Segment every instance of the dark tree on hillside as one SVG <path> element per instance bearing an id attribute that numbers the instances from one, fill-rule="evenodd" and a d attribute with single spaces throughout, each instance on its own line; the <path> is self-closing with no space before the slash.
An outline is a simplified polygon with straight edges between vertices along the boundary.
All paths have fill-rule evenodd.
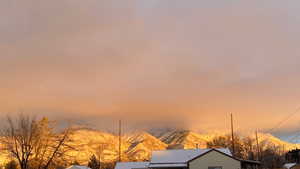
<path id="1" fill-rule="evenodd" d="M 114 169 L 116 164 L 115 162 L 111 162 L 109 163 L 102 163 L 101 165 L 101 169 Z"/>
<path id="2" fill-rule="evenodd" d="M 74 161 L 69 165 L 80 165 L 80 163 L 79 162 L 75 160 L 76 161 Z"/>
<path id="3" fill-rule="evenodd" d="M 15 161 L 13 160 L 9 162 L 5 165 L 5 169 L 18 169 L 18 163 Z"/>
<path id="4" fill-rule="evenodd" d="M 95 155 L 92 155 L 90 158 L 88 165 L 88 167 L 90 167 L 92 169 L 100 169 L 101 164 L 100 163 L 100 162 L 96 157 Z"/>

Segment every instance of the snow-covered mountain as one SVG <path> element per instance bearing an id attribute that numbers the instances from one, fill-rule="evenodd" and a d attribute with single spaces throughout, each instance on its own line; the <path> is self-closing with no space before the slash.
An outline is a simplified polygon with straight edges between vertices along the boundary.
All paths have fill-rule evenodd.
<path id="1" fill-rule="evenodd" d="M 113 161 L 117 159 L 118 157 L 118 149 L 119 141 L 118 137 L 112 134 L 100 131 L 87 129 L 77 129 L 70 137 L 72 141 L 72 142 L 71 146 L 75 148 L 76 148 L 76 150 L 69 152 L 68 155 L 73 158 L 72 161 L 77 161 L 81 163 L 86 163 L 93 154 L 101 158 L 102 161 Z M 121 142 L 122 144 L 122 152 L 126 152 L 130 145 L 130 144 L 122 138 Z"/>
<path id="2" fill-rule="evenodd" d="M 300 148 L 300 144 L 297 144 L 284 141 L 268 133 L 258 133 L 258 140 L 260 144 L 266 146 L 264 147 L 269 146 L 274 146 L 283 148 L 281 149 L 289 150 L 297 148 Z M 254 134 L 249 137 L 255 138 Z"/>
<path id="3" fill-rule="evenodd" d="M 126 153 L 127 153 L 127 155 L 135 160 L 146 160 L 150 158 L 151 154 L 152 151 L 157 150 L 162 150 L 166 149 L 168 145 L 162 142 L 162 141 L 146 132 L 142 131 L 140 131 L 136 132 L 130 133 L 124 136 L 124 138 L 127 142 L 131 144 Z"/>
<path id="4" fill-rule="evenodd" d="M 220 136 L 220 134 L 201 134 L 187 130 L 176 130 L 172 131 L 168 131 L 162 134 L 161 133 L 159 138 L 155 137 L 147 132 L 143 131 L 137 131 L 125 134 L 122 138 L 122 156 L 123 160 L 131 160 L 143 161 L 149 159 L 152 151 L 157 150 L 171 149 L 182 148 L 187 149 L 202 148 L 206 148 L 207 141 L 212 141 L 216 136 Z M 118 146 L 119 140 L 118 136 L 109 133 L 93 130 L 82 129 L 76 131 L 72 136 L 74 146 L 78 147 L 77 151 L 72 154 L 75 160 L 83 163 L 88 161 L 89 157 L 93 154 L 100 154 L 102 161 L 112 161 L 118 159 Z M 283 141 L 276 137 L 270 134 L 263 133 L 259 133 L 259 143 L 266 148 L 269 146 L 284 147 L 286 150 L 293 149 L 296 147 L 300 147 L 300 144 L 295 144 Z M 249 135 L 254 139 L 256 137 L 253 135 Z"/>
<path id="5" fill-rule="evenodd" d="M 93 154 L 101 158 L 102 161 L 108 162 L 117 160 L 119 155 L 119 137 L 115 135 L 108 133 L 100 131 L 84 129 L 80 129 L 75 131 L 71 136 L 72 144 L 73 147 L 76 147 L 76 149 L 68 154 L 72 157 L 71 161 L 77 161 L 80 163 L 86 163 Z M 144 131 L 138 131 L 126 134 L 121 138 L 122 159 L 126 161 L 139 160 L 146 160 L 150 158 L 152 151 L 157 150 L 161 150 L 166 149 L 168 145 L 164 143 L 157 138 Z"/>
<path id="6" fill-rule="evenodd" d="M 201 148 L 206 148 L 206 143 L 214 138 L 215 137 L 205 134 L 200 134 L 187 130 L 176 130 L 174 131 L 168 132 L 160 136 L 159 139 L 163 141 L 165 143 L 169 145 L 169 147 L 174 148 L 182 148 L 186 149 Z"/>
<path id="7" fill-rule="evenodd" d="M 144 131 L 138 131 L 125 134 L 121 139 L 122 147 L 121 152 L 123 160 L 132 161 L 132 160 L 141 161 L 149 159 L 153 150 L 159 150 L 179 148 L 190 149 L 197 148 L 206 148 L 206 142 L 213 140 L 216 136 L 220 136 L 220 134 L 201 134 L 187 130 L 169 130 L 159 134 L 158 138 Z M 114 161 L 118 159 L 119 136 L 113 134 L 96 130 L 84 129 L 78 129 L 71 135 L 72 145 L 76 150 L 67 153 L 70 157 L 70 162 L 77 161 L 82 164 L 86 164 L 93 154 L 101 158 L 102 162 Z M 293 149 L 296 147 L 300 148 L 300 144 L 296 144 L 285 142 L 270 134 L 259 133 L 259 141 L 261 145 L 270 146 L 281 146 L 285 148 L 285 150 Z M 0 163 L 6 160 L 7 156 L 2 154 L 0 156 Z M 255 138 L 252 134 L 250 137 Z"/>

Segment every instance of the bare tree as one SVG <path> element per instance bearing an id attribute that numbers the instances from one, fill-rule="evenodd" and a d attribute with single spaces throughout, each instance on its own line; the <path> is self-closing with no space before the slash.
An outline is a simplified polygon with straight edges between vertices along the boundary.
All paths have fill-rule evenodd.
<path id="1" fill-rule="evenodd" d="M 36 121 L 34 117 L 28 115 L 20 114 L 15 118 L 7 116 L 7 124 L 4 128 L 2 132 L 3 139 L 1 141 L 6 151 L 13 157 L 17 160 L 21 169 L 28 169 L 32 166 L 33 168 L 42 169 L 48 169 L 58 158 L 62 158 L 67 151 L 72 147 L 68 145 L 69 141 L 70 141 L 69 136 L 72 130 L 68 128 L 61 133 L 55 134 L 49 124 L 48 119 L 44 117 L 41 121 Z"/>
<path id="2" fill-rule="evenodd" d="M 37 141 L 36 136 L 38 135 L 37 131 L 37 127 L 34 118 L 21 114 L 15 119 L 13 119 L 9 116 L 7 116 L 7 124 L 2 132 L 3 137 L 1 140 L 6 151 L 7 151 L 17 160 L 19 164 L 21 169 L 27 169 L 29 164 L 30 156 L 32 156 L 32 152 Z"/>
<path id="3" fill-rule="evenodd" d="M 67 128 L 61 133 L 57 134 L 50 132 L 49 131 L 48 135 L 44 136 L 44 140 L 41 140 L 40 144 L 38 144 L 38 148 L 35 154 L 35 161 L 39 164 L 35 167 L 38 169 L 46 169 L 50 168 L 53 163 L 59 163 L 59 161 L 63 161 L 66 156 L 66 153 L 71 150 L 76 150 L 70 145 L 71 141 L 69 137 L 73 130 L 71 128 Z"/>
<path id="4" fill-rule="evenodd" d="M 250 145 L 247 145 L 246 141 L 251 141 L 253 140 L 243 139 L 237 135 L 235 135 L 234 138 L 235 138 L 234 140 L 235 148 L 235 152 L 234 156 L 240 158 L 244 159 L 248 159 L 248 146 Z M 210 148 L 228 148 L 233 152 L 232 148 L 232 144 L 231 137 L 230 135 L 226 135 L 224 136 L 220 136 L 216 137 L 211 141 L 207 142 L 207 147 Z"/>

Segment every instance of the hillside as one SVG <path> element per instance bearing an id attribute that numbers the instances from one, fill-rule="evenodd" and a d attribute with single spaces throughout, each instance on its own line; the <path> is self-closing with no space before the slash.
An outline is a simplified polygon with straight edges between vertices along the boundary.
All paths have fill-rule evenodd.
<path id="1" fill-rule="evenodd" d="M 72 161 L 77 161 L 80 163 L 86 163 L 93 154 L 101 158 L 102 161 L 113 161 L 117 159 L 118 157 L 118 147 L 119 141 L 118 137 L 112 134 L 95 130 L 81 129 L 79 129 L 74 132 L 71 136 L 72 144 L 72 146 L 76 148 L 74 151 L 67 153 L 73 158 Z M 122 138 L 122 151 L 123 153 L 129 148 L 130 144 Z"/>
<path id="2" fill-rule="evenodd" d="M 182 148 L 186 149 L 201 148 L 206 148 L 206 144 L 208 140 L 209 142 L 213 137 L 208 136 L 210 135 L 199 134 L 191 131 L 185 130 L 176 130 L 174 131 L 168 132 L 162 135 L 159 139 L 163 141 L 163 142 L 167 144 L 172 148 Z"/>
<path id="3" fill-rule="evenodd" d="M 138 132 L 136 132 L 125 135 L 124 138 L 127 142 L 131 144 L 126 153 L 129 157 L 131 157 L 135 160 L 147 160 L 151 156 L 151 152 L 155 150 L 161 150 L 166 149 L 168 145 L 162 142 L 162 141 L 146 132 L 142 131 Z"/>
<path id="4" fill-rule="evenodd" d="M 210 141 L 218 135 L 214 134 L 201 134 L 187 130 L 175 130 L 173 131 L 167 131 L 161 134 L 159 138 L 155 137 L 147 132 L 143 131 L 138 131 L 126 134 L 121 138 L 122 144 L 122 159 L 126 161 L 141 161 L 149 159 L 153 150 L 158 150 L 182 148 L 187 149 L 192 149 L 197 147 L 202 148 L 206 148 L 207 141 Z M 96 130 L 84 129 L 78 129 L 71 135 L 72 145 L 76 150 L 68 153 L 70 162 L 77 161 L 82 164 L 86 164 L 93 153 L 98 157 L 100 157 L 102 162 L 108 162 L 118 160 L 118 153 L 119 137 L 113 134 Z M 270 134 L 263 133 L 259 133 L 259 142 L 264 148 L 272 146 L 281 147 L 286 150 L 293 149 L 296 147 L 300 147 L 300 145 L 286 142 Z M 0 163 L 4 164 L 8 156 L 2 153 L 0 156 Z M 254 134 L 249 137 L 255 138 Z"/>
<path id="5" fill-rule="evenodd" d="M 300 148 L 300 144 L 296 144 L 287 142 L 280 139 L 268 133 L 258 133 L 258 140 L 260 144 L 266 146 L 264 147 L 271 146 L 281 147 L 284 148 L 286 150 L 292 150 L 290 149 Z M 255 138 L 254 134 L 249 137 Z"/>

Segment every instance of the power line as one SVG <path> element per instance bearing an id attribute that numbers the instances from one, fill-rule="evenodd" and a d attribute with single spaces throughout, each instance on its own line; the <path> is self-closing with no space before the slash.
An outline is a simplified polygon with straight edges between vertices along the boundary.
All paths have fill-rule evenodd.
<path id="1" fill-rule="evenodd" d="M 297 137 L 298 139 L 300 135 L 300 130 L 297 131 L 293 133 L 297 133 L 291 138 L 287 140 L 290 142 L 294 141 Z"/>
<path id="2" fill-rule="evenodd" d="M 300 110 L 300 105 L 296 110 L 291 113 L 285 118 L 282 120 L 278 122 L 280 123 L 277 123 L 274 127 L 269 130 L 268 129 L 268 133 L 270 133 L 274 131 L 276 129 L 277 129 L 283 124 L 287 121 L 293 116 Z"/>
<path id="3" fill-rule="evenodd" d="M 289 142 L 291 142 L 295 140 L 295 139 L 299 137 L 300 133 L 297 134 L 293 136 L 295 137 L 290 138 L 288 141 Z"/>

